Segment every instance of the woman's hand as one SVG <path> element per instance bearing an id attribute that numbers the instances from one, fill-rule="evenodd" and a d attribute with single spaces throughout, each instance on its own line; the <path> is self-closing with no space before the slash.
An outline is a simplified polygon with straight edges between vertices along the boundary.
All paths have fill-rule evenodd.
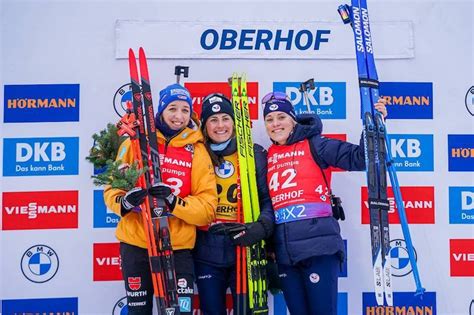
<path id="1" fill-rule="evenodd" d="M 387 116 L 387 110 L 386 106 L 387 102 L 385 98 L 379 97 L 378 101 L 377 102 L 374 106 L 376 110 L 382 114 L 384 118 Z"/>

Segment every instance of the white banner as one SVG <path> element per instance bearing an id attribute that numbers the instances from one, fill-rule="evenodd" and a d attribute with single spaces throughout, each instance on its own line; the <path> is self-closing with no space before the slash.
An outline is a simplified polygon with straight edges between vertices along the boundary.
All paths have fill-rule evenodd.
<path id="1" fill-rule="evenodd" d="M 116 59 L 128 58 L 128 48 L 141 46 L 145 48 L 148 58 L 173 59 L 324 59 L 355 59 L 353 34 L 351 27 L 342 23 L 317 21 L 313 22 L 291 21 L 260 21 L 256 22 L 216 21 L 209 22 L 195 21 L 150 21 L 116 20 Z M 372 27 L 376 56 L 380 59 L 409 59 L 414 58 L 414 46 L 413 23 L 406 21 L 372 23 Z"/>

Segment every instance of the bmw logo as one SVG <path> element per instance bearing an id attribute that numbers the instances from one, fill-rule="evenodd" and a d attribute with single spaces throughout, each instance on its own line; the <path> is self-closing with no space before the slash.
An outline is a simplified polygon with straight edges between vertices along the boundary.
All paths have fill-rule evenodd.
<path id="1" fill-rule="evenodd" d="M 227 178 L 231 177 L 234 173 L 235 172 L 235 168 L 233 164 L 232 163 L 228 161 L 224 161 L 221 165 L 215 167 L 215 172 L 218 177 L 223 178 Z"/>
<path id="2" fill-rule="evenodd" d="M 402 277 L 407 275 L 412 272 L 412 267 L 409 258 L 408 249 L 407 249 L 405 240 L 401 239 L 395 239 L 390 242 L 391 250 L 390 248 L 391 266 L 391 272 L 394 277 Z M 415 256 L 415 260 L 417 260 L 416 250 L 414 250 Z"/>
<path id="3" fill-rule="evenodd" d="M 124 297 L 118 301 L 117 302 L 114 306 L 112 313 L 112 315 L 124 315 L 128 314 L 128 310 L 127 299 L 128 298 Z"/>
<path id="4" fill-rule="evenodd" d="M 36 283 L 43 283 L 48 281 L 54 277 L 58 270 L 59 266 L 59 261 L 58 257 L 56 253 L 51 247 L 44 245 L 35 245 L 26 250 L 22 257 L 21 262 L 21 267 L 23 275 L 29 280 Z"/>

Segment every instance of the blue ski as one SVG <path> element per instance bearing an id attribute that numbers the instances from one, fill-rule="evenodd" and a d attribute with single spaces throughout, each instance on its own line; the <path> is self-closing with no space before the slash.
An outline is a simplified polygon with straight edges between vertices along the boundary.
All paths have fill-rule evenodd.
<path id="1" fill-rule="evenodd" d="M 387 134 L 384 119 L 379 112 L 374 111 L 374 105 L 379 97 L 378 87 L 379 83 L 374 61 L 373 48 L 366 0 L 352 0 L 351 6 L 345 5 L 340 6 L 338 10 L 345 24 L 350 23 L 354 33 L 362 112 L 362 117 L 364 128 L 364 138 L 367 181 L 368 185 L 368 197 L 372 252 L 372 259 L 376 299 L 378 305 L 384 305 L 384 297 L 387 305 L 393 306 L 393 298 L 391 280 L 390 243 L 388 214 L 389 204 L 387 197 L 387 170 L 391 180 L 397 206 L 401 218 L 401 222 L 417 287 L 416 294 L 421 294 L 425 291 L 421 286 L 408 227 L 395 171 L 391 162 L 391 157 L 387 148 Z"/>

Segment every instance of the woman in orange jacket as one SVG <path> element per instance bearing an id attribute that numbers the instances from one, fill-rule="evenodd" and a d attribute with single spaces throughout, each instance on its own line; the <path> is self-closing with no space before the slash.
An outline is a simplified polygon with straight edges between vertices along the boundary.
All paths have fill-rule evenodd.
<path id="1" fill-rule="evenodd" d="M 181 308 L 181 314 L 192 314 L 192 302 L 194 279 L 191 251 L 194 247 L 196 238 L 196 226 L 209 225 L 215 218 L 215 209 L 217 205 L 216 183 L 213 165 L 204 145 L 199 121 L 192 109 L 192 100 L 187 89 L 178 84 L 172 84 L 161 91 L 156 120 L 157 134 L 161 164 L 162 182 L 154 185 L 148 190 L 137 187 L 129 191 L 106 187 L 104 192 L 105 204 L 121 218 L 116 230 L 116 236 L 120 243 L 121 265 L 127 296 L 129 314 L 151 314 L 153 306 L 153 290 L 147 246 L 140 206 L 148 195 L 165 200 L 171 214 L 168 218 L 170 229 L 171 242 L 174 254 L 178 292 Z M 117 159 L 123 163 L 131 165 L 134 160 L 130 140 L 126 140 L 119 149 Z M 137 282 L 140 286 L 137 290 Z"/>

